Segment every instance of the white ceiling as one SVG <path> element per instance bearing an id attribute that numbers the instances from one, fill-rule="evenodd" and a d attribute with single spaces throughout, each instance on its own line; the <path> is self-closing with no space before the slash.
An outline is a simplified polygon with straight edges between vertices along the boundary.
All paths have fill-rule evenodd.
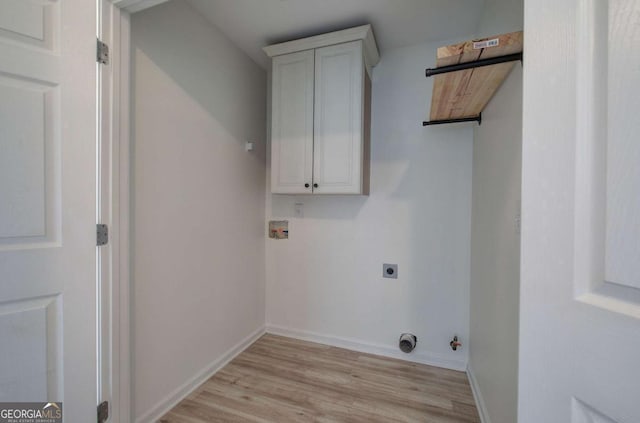
<path id="1" fill-rule="evenodd" d="M 266 70 L 269 61 L 261 49 L 267 45 L 369 23 L 373 25 L 374 33 L 382 54 L 388 49 L 426 42 L 443 40 L 476 33 L 485 0 L 186 0 Z"/>

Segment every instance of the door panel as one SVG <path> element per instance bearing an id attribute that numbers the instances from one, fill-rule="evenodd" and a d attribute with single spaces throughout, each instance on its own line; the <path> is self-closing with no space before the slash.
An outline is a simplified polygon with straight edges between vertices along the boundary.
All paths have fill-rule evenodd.
<path id="1" fill-rule="evenodd" d="M 0 26 L 3 30 L 27 37 L 37 40 L 43 40 L 45 32 L 43 27 L 44 17 L 44 10 L 46 6 L 33 2 L 17 0 L 5 0 L 0 7 L 0 11 L 3 12 L 0 16 Z"/>
<path id="2" fill-rule="evenodd" d="M 80 0 L 3 0 L 0 4 L 0 148 L 0 314 L 0 401 L 64 401 L 65 421 L 95 421 L 96 389 L 95 336 L 96 332 L 95 225 L 95 155 L 96 125 L 95 2 Z"/>
<path id="3" fill-rule="evenodd" d="M 59 118 L 60 108 L 58 59 L 39 51 L 27 50 L 27 46 L 6 37 L 4 31 L 0 33 L 0 55 L 14 60 L 3 60 L 0 71 L 0 136 L 2 140 L 0 147 L 0 179 L 4 182 L 0 186 L 0 235 L 0 250 L 41 247 L 45 244 L 59 243 L 60 227 L 60 216 L 59 201 L 60 187 L 59 172 L 60 135 Z M 42 15 L 35 13 L 25 17 L 34 20 L 39 18 L 42 27 Z M 8 6 L 14 2 L 2 3 L 2 12 L 9 14 Z M 25 22 L 23 27 L 35 27 L 38 22 Z M 55 34 L 48 32 L 42 36 L 53 40 Z M 40 10 L 54 6 L 39 5 L 36 9 Z M 20 26 L 14 22 L 12 27 Z"/>
<path id="4" fill-rule="evenodd" d="M 272 125 L 271 142 L 272 146 L 271 175 L 272 193 L 311 193 L 313 149 L 314 51 L 312 50 L 275 57 L 273 61 L 272 90 Z"/>
<path id="5" fill-rule="evenodd" d="M 60 295 L 55 296 L 21 301 L 10 302 L 0 305 L 0 333 L 7 335 L 11 342 L 3 342 L 0 346 L 0 356 L 3 360 L 0 364 L 0 371 L 3 376 L 3 384 L 0 388 L 0 402 L 17 400 L 15 398 L 42 400 L 48 397 L 57 398 L 61 393 L 61 375 L 59 371 L 62 358 L 56 341 L 61 337 L 61 324 L 59 316 L 61 306 Z"/>
<path id="6" fill-rule="evenodd" d="M 605 279 L 609 282 L 640 289 L 640 258 L 637 253 L 640 249 L 640 143 L 637 138 L 640 133 L 640 119 L 630 118 L 628 110 L 640 111 L 640 96 L 638 90 L 638 81 L 640 77 L 640 14 L 636 0 L 618 0 L 608 2 L 608 10 L 602 10 L 608 15 L 609 41 L 608 56 L 601 57 L 608 66 L 608 76 L 605 80 L 609 88 L 607 99 L 607 122 L 602 122 L 607 128 L 606 146 L 607 173 L 606 184 L 606 258 Z M 593 35 L 607 38 L 607 32 Z"/>
<path id="7" fill-rule="evenodd" d="M 640 234 L 640 150 L 636 135 L 640 129 L 640 122 L 628 114 L 640 105 L 636 93 L 640 85 L 636 69 L 640 69 L 640 60 L 631 52 L 634 41 L 640 47 L 640 30 L 633 23 L 633 19 L 640 20 L 640 6 L 632 0 L 623 0 L 604 2 L 585 0 L 579 4 L 577 24 L 577 64 L 576 177 L 575 202 L 576 230 L 575 292 L 578 300 L 610 311 L 640 318 L 640 242 L 637 238 Z"/>
<path id="8" fill-rule="evenodd" d="M 362 192 L 363 102 L 364 72 L 361 41 L 348 43 L 316 49 L 315 69 L 314 146 L 314 183 L 319 185 L 314 189 L 314 193 L 357 194 Z"/>
<path id="9" fill-rule="evenodd" d="M 637 354 L 640 349 L 640 287 L 638 283 L 640 216 L 637 134 L 640 128 L 635 117 L 640 87 L 638 67 L 640 4 L 633 0 L 584 0 L 560 3 L 550 0 L 525 3 L 526 52 L 524 65 L 523 162 L 520 353 L 518 422 L 630 423 L 640 421 L 640 410 L 637 400 L 640 389 L 640 369 L 637 365 Z"/>
<path id="10" fill-rule="evenodd" d="M 43 237 L 46 233 L 45 217 L 47 214 L 45 202 L 46 195 L 45 180 L 45 148 L 52 148 L 51 137 L 46 137 L 44 125 L 46 121 L 44 106 L 46 93 L 29 87 L 12 86 L 11 82 L 20 82 L 8 79 L 0 82 L 0 126 L 11 130 L 13 134 L 7 134 L 0 157 L 0 178 L 11 182 L 3 185 L 0 197 L 4 200 L 0 206 L 0 238 L 6 242 L 10 238 L 20 238 Z"/>
<path id="11" fill-rule="evenodd" d="M 51 50 L 55 47 L 55 42 L 57 41 L 59 25 L 58 17 L 59 9 L 55 1 L 11 0 L 3 0 L 0 4 L 0 36 L 6 40 L 13 40 L 23 43 Z"/>

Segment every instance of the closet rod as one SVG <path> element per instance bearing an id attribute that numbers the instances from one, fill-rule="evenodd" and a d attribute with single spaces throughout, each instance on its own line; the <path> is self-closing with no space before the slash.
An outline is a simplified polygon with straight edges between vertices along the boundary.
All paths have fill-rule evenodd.
<path id="1" fill-rule="evenodd" d="M 474 117 L 456 118 L 452 119 L 448 119 L 429 121 L 423 121 L 423 126 L 426 126 L 442 124 L 456 123 L 465 122 L 470 122 L 477 121 L 480 126 L 482 120 L 482 116 L 481 112 L 478 116 Z"/>
<path id="2" fill-rule="evenodd" d="M 523 57 L 523 52 L 483 59 L 480 59 L 476 61 L 461 63 L 435 68 L 427 68 L 425 72 L 427 78 L 428 77 L 440 74 L 458 71 L 473 68 L 514 61 L 522 61 Z"/>

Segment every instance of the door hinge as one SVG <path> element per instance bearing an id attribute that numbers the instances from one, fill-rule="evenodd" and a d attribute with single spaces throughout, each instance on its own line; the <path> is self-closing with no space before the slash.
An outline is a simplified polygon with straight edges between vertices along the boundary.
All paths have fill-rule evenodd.
<path id="1" fill-rule="evenodd" d="M 107 244 L 109 240 L 109 236 L 108 227 L 106 224 L 97 224 L 96 228 L 97 242 L 97 246 L 102 246 Z"/>
<path id="2" fill-rule="evenodd" d="M 106 422 L 109 417 L 109 405 L 108 401 L 103 401 L 105 402 L 100 403 L 97 408 L 97 422 L 100 423 Z"/>
<path id="3" fill-rule="evenodd" d="M 98 39 L 97 40 L 97 62 L 105 65 L 109 64 L 109 46 L 105 43 Z"/>

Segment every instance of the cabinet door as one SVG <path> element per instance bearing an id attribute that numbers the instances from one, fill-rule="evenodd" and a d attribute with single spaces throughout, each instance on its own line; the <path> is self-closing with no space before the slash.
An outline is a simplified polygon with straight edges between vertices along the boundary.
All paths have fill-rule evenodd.
<path id="1" fill-rule="evenodd" d="M 272 87 L 271 180 L 272 192 L 285 194 L 306 193 L 312 193 L 313 140 L 314 50 L 300 52 L 280 56 L 273 58 Z"/>
<path id="2" fill-rule="evenodd" d="M 315 54 L 314 162 L 314 193 L 327 194 L 362 194 L 363 123 L 363 102 L 364 70 L 361 40 L 316 49 Z"/>

